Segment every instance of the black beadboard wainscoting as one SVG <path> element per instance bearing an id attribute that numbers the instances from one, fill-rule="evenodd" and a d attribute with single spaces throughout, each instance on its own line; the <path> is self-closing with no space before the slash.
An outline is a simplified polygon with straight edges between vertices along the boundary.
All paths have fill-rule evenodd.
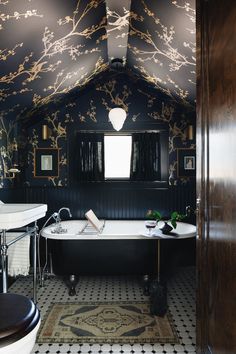
<path id="1" fill-rule="evenodd" d="M 18 192 L 23 197 L 23 201 L 30 203 L 44 203 L 48 204 L 48 215 L 49 215 L 64 206 L 70 208 L 74 219 L 85 219 L 84 213 L 91 208 L 99 218 L 112 219 L 145 219 L 147 210 L 150 209 L 155 209 L 160 211 L 162 215 L 169 215 L 171 211 L 177 210 L 179 212 L 184 213 L 187 205 L 189 205 L 195 210 L 195 184 L 187 185 L 174 186 L 159 188 L 155 188 L 155 183 L 148 183 L 136 182 L 132 183 L 126 182 L 94 182 L 86 183 L 86 182 L 74 187 L 29 187 L 17 190 L 13 194 L 16 199 Z"/>
<path id="2" fill-rule="evenodd" d="M 174 210 L 184 213 L 188 204 L 195 210 L 195 184 L 190 184 L 155 188 L 155 183 L 139 183 L 117 182 L 93 183 L 82 183 L 75 187 L 27 187 L 1 191 L 1 201 L 8 202 L 46 203 L 49 207 L 46 217 L 38 222 L 40 227 L 52 213 L 64 206 L 70 208 L 74 219 L 84 219 L 84 213 L 92 208 L 99 218 L 110 219 L 144 219 L 148 209 L 155 209 L 167 216 Z M 49 241 L 49 247 L 53 262 L 53 269 L 56 274 L 64 275 L 73 274 L 140 274 L 155 273 L 156 267 L 156 241 L 144 240 L 130 240 L 128 241 Z M 185 240 L 166 240 L 162 242 L 162 268 L 168 272 L 172 270 L 176 265 L 195 264 L 195 239 Z M 44 258 L 44 241 L 42 238 L 41 244 L 42 262 Z M 193 215 L 187 221 L 195 224 L 195 216 Z M 68 219 L 67 213 L 62 214 L 62 218 Z"/>

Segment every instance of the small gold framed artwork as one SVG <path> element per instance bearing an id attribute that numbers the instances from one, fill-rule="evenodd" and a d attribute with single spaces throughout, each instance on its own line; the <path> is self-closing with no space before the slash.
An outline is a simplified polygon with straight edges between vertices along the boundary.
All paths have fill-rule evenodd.
<path id="1" fill-rule="evenodd" d="M 57 177 L 59 176 L 59 149 L 57 148 L 35 148 L 34 151 L 34 177 L 40 178 Z"/>
<path id="2" fill-rule="evenodd" d="M 194 149 L 186 148 L 188 149 L 180 148 L 179 148 L 177 154 L 178 152 L 178 177 L 195 177 L 196 175 L 196 150 Z"/>

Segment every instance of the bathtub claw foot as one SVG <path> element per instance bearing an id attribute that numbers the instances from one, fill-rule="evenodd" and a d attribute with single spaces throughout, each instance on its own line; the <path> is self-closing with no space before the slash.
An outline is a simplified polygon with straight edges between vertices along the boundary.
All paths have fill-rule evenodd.
<path id="1" fill-rule="evenodd" d="M 69 296 L 75 296 L 76 294 L 76 287 L 78 280 L 78 278 L 74 275 L 70 275 L 68 280 L 67 283 L 67 284 L 69 288 Z"/>
<path id="2" fill-rule="evenodd" d="M 76 294 L 75 287 L 73 286 L 71 286 L 69 290 L 69 296 L 75 296 Z"/>
<path id="3" fill-rule="evenodd" d="M 149 290 L 150 286 L 150 279 L 149 275 L 144 275 L 143 278 L 143 293 L 145 296 L 149 296 L 150 294 Z"/>

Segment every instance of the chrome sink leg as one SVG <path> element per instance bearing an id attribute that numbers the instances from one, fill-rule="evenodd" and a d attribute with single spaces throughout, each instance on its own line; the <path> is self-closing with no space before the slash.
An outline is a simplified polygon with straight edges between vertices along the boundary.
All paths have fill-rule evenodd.
<path id="1" fill-rule="evenodd" d="M 2 289 L 3 293 L 7 293 L 8 285 L 7 271 L 8 267 L 8 259 L 7 250 L 8 248 L 6 242 L 6 230 L 2 230 L 2 236 L 1 253 L 2 271 Z"/>
<path id="2" fill-rule="evenodd" d="M 37 221 L 36 220 L 34 225 L 33 240 L 33 300 L 36 305 L 37 302 L 37 239 L 38 235 L 37 231 L 38 231 Z"/>

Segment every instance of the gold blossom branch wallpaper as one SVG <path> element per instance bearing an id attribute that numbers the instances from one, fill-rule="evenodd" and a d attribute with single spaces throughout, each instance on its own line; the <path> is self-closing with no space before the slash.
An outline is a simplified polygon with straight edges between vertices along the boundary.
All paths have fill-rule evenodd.
<path id="1" fill-rule="evenodd" d="M 132 1 L 130 21 L 127 61 L 144 79 L 153 84 L 163 92 L 173 98 L 179 99 L 186 104 L 195 100 L 196 51 L 195 8 L 195 3 L 192 1 L 171 0 L 173 1 L 160 0 L 154 1 L 148 0 Z"/>
<path id="2" fill-rule="evenodd" d="M 92 84 L 83 93 L 79 92 L 75 92 L 68 99 L 63 107 L 52 107 L 52 112 L 47 114 L 44 119 L 38 124 L 28 128 L 27 134 L 29 137 L 26 151 L 28 152 L 28 166 L 26 169 L 26 184 L 30 186 L 37 185 L 45 185 L 65 186 L 69 184 L 69 155 L 71 159 L 76 153 L 76 144 L 73 148 L 73 151 L 69 151 L 69 142 L 73 141 L 76 131 L 99 130 L 114 131 L 108 117 L 108 113 L 111 108 L 118 105 L 127 111 L 127 117 L 122 131 L 129 130 L 139 130 L 147 129 L 148 126 L 157 127 L 164 124 L 169 129 L 169 173 L 173 172 L 174 184 L 181 184 L 189 182 L 189 178 L 178 178 L 177 173 L 177 148 L 195 148 L 195 140 L 189 140 L 186 132 L 187 126 L 195 124 L 195 111 L 191 108 L 187 108 L 172 101 L 166 95 L 162 94 L 156 95 L 156 90 L 149 86 L 142 80 L 138 80 L 126 73 L 115 73 L 111 71 Z M 33 178 L 34 162 L 34 147 L 56 147 L 60 149 L 59 157 L 60 175 L 56 178 L 49 178 L 43 181 Z M 43 124 L 46 124 L 52 133 L 46 142 L 41 140 L 41 132 Z"/>
<path id="3" fill-rule="evenodd" d="M 136 130 L 145 126 L 148 122 L 168 124 L 170 133 L 170 170 L 174 172 L 177 182 L 177 157 L 176 148 L 181 147 L 195 147 L 195 141 L 190 142 L 186 139 L 185 128 L 195 121 L 195 2 L 180 0 L 121 0 L 117 2 L 113 0 L 50 0 L 0 0 L 0 177 L 0 187 L 7 187 L 15 182 L 9 178 L 9 169 L 19 165 L 21 172 L 18 177 L 19 182 L 29 186 L 41 184 L 59 186 L 68 185 L 68 143 L 70 129 L 82 129 L 86 126 L 97 130 L 101 124 L 110 127 L 107 116 L 109 109 L 115 105 L 120 105 L 128 112 L 127 123 Z M 41 180 L 33 177 L 34 155 L 33 150 L 38 147 L 50 147 L 59 149 L 59 177 L 51 177 Z M 124 64 L 121 74 L 116 74 L 110 67 L 110 61 L 116 56 L 122 58 Z M 44 123 L 48 124 L 52 132 L 47 142 L 42 141 L 41 128 Z M 186 183 L 185 179 L 179 183 Z"/>

